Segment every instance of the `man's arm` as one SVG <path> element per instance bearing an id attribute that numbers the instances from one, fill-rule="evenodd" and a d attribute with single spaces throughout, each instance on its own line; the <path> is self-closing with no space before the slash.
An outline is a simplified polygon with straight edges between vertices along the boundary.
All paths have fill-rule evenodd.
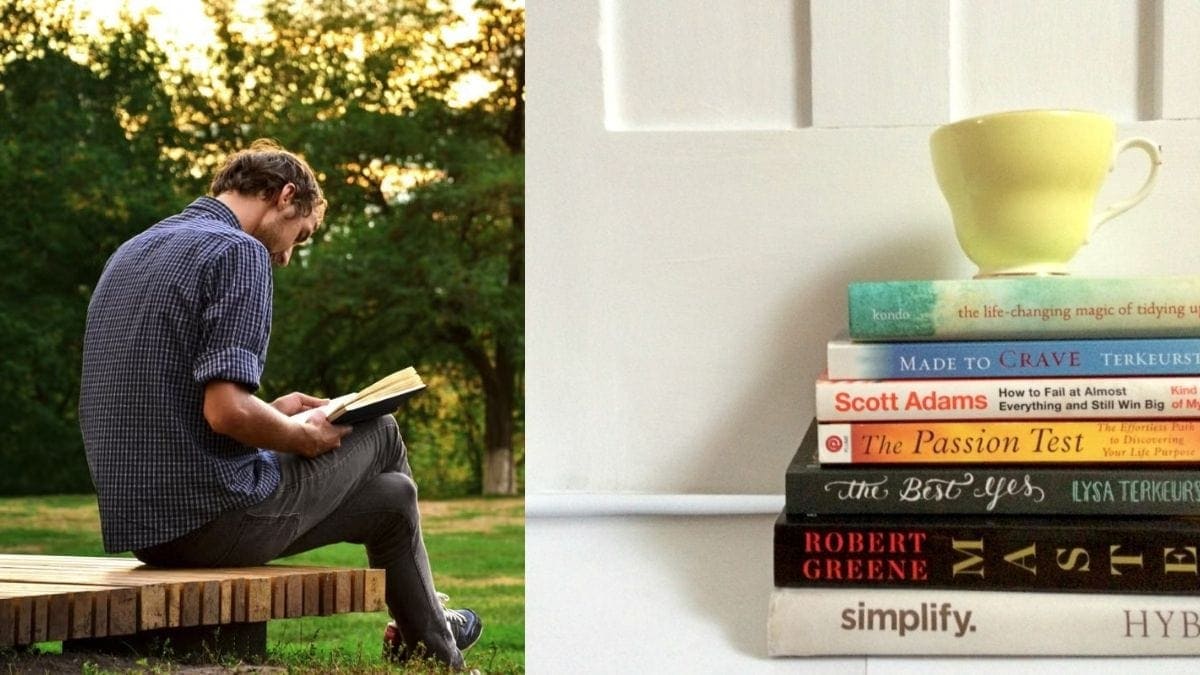
<path id="1" fill-rule="evenodd" d="M 237 383 L 224 380 L 210 380 L 205 387 L 203 415 L 213 430 L 246 445 L 301 455 L 305 457 L 314 457 L 340 446 L 341 439 L 352 430 L 350 426 L 330 424 L 320 412 L 307 415 L 303 421 L 293 419 L 276 407 L 261 400 Z M 283 406 L 290 407 L 294 404 L 290 401 Z M 296 405 L 306 405 L 297 401 Z"/>

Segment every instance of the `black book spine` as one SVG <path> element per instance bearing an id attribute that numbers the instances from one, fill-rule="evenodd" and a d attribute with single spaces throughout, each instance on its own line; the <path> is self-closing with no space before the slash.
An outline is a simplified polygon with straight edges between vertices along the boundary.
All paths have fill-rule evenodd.
<path id="1" fill-rule="evenodd" d="M 1088 519 L 1079 518 L 863 517 L 796 518 L 781 514 L 774 531 L 774 583 L 781 587 L 886 587 L 942 589 L 1095 591 L 1122 593 L 1167 593 L 1200 594 L 1200 520 L 1160 518 Z"/>
<path id="2" fill-rule="evenodd" d="M 1034 515 L 1200 515 L 1200 469 L 1103 468 L 1085 469 L 1057 467 L 995 468 L 976 466 L 967 468 L 927 467 L 825 467 L 808 465 L 790 467 L 785 479 L 785 501 L 788 514 L 995 514 Z"/>

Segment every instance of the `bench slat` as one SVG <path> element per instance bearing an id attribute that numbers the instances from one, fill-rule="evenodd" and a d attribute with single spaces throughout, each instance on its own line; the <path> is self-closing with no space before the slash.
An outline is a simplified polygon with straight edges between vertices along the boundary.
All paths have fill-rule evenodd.
<path id="1" fill-rule="evenodd" d="M 135 588 L 123 588 L 121 589 L 114 589 L 108 593 L 108 635 L 113 636 L 128 635 L 138 631 L 138 621 L 137 604 L 138 594 Z"/>
<path id="2" fill-rule="evenodd" d="M 304 608 L 303 579 L 299 576 L 286 577 L 286 616 L 289 618 L 302 616 Z"/>
<path id="3" fill-rule="evenodd" d="M 201 602 L 201 609 L 200 616 L 202 625 L 215 625 L 219 623 L 221 614 L 220 605 L 220 581 L 207 581 L 202 583 Z"/>
<path id="4" fill-rule="evenodd" d="M 190 583 L 183 586 L 181 604 L 181 626 L 186 627 L 197 626 L 200 622 L 200 605 L 201 589 L 200 584 Z"/>
<path id="5" fill-rule="evenodd" d="M 16 623 L 16 644 L 30 644 L 33 632 L 32 630 L 34 610 L 33 609 L 33 598 L 28 596 L 17 599 L 19 600 L 14 606 L 17 612 Z"/>
<path id="6" fill-rule="evenodd" d="M 14 603 L 11 599 L 0 599 L 0 648 L 12 647 L 16 642 L 16 610 Z"/>
<path id="7" fill-rule="evenodd" d="M 35 642 L 47 641 L 48 610 L 49 608 L 48 596 L 37 596 L 33 598 L 33 611 L 31 639 Z"/>
<path id="8" fill-rule="evenodd" d="M 271 565 L 243 568 L 166 569 L 149 567 L 132 558 L 0 554 L 0 648 L 40 641 L 128 635 L 143 631 L 170 628 L 265 622 L 271 618 L 333 614 L 354 611 L 377 611 L 383 608 L 384 571 L 375 569 L 335 569 L 312 566 Z"/>
<path id="9" fill-rule="evenodd" d="M 139 587 L 139 626 L 141 630 L 151 630 L 167 627 L 167 590 L 166 586 L 159 584 Z"/>
<path id="10" fill-rule="evenodd" d="M 26 582 L 0 581 L 0 598 L 17 598 L 29 596 L 64 594 L 86 591 L 109 591 L 122 586 L 112 584 L 104 585 Z"/>
<path id="11" fill-rule="evenodd" d="M 225 579 L 220 582 L 219 610 L 218 623 L 224 625 L 232 622 L 232 606 L 233 588 L 234 580 Z"/>
<path id="12" fill-rule="evenodd" d="M 321 600 L 322 594 L 321 587 L 323 580 L 322 575 L 306 575 L 303 579 L 303 615 L 308 616 L 318 615 L 320 611 Z"/>
<path id="13" fill-rule="evenodd" d="M 94 602 L 93 611 L 92 637 L 104 637 L 108 636 L 108 595 L 105 593 L 96 593 L 93 598 Z"/>
<path id="14" fill-rule="evenodd" d="M 245 579 L 235 579 L 233 582 L 231 606 L 231 621 L 240 623 L 247 621 L 247 604 L 248 596 L 247 583 Z"/>
<path id="15" fill-rule="evenodd" d="M 95 594 L 84 592 L 72 593 L 71 621 L 68 638 L 77 638 L 90 637 L 93 633 L 92 629 L 95 603 Z"/>
<path id="16" fill-rule="evenodd" d="M 273 599 L 271 579 L 256 578 L 247 581 L 247 621 L 254 622 L 266 621 L 272 617 L 272 607 Z"/>
<path id="17" fill-rule="evenodd" d="M 353 571 L 349 570 L 340 570 L 335 573 L 336 577 L 336 587 L 334 613 L 346 613 L 350 612 L 352 606 L 351 601 L 353 589 L 352 582 Z"/>

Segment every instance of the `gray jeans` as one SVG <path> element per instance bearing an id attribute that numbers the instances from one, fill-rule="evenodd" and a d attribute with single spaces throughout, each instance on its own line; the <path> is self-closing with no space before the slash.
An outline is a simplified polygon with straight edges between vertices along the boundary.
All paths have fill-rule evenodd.
<path id="1" fill-rule="evenodd" d="M 433 585 L 429 562 L 421 534 L 416 485 L 411 476 L 406 449 L 393 417 L 387 416 L 356 425 L 354 431 L 343 439 L 341 447 L 313 459 L 280 453 L 281 483 L 271 497 L 253 507 L 224 513 L 196 530 L 174 540 L 135 552 L 136 558 L 150 565 L 173 567 L 252 566 L 333 543 L 348 542 L 365 544 L 370 567 L 386 569 L 386 603 L 406 645 L 423 644 L 427 654 L 458 668 L 464 663 L 447 625 Z"/>

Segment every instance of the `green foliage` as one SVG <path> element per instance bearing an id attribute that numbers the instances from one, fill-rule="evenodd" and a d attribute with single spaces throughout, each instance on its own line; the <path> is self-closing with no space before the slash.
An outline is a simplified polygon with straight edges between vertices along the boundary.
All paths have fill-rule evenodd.
<path id="1" fill-rule="evenodd" d="M 524 10 L 504 2 L 480 1 L 480 31 L 468 40 L 450 43 L 439 32 L 461 22 L 449 8 L 420 0 L 269 1 L 264 5 L 271 38 L 263 42 L 241 31 L 232 0 L 205 0 L 218 28 L 209 70 L 197 73 L 171 65 L 138 18 L 126 17 L 126 27 L 101 36 L 74 35 L 67 11 L 51 0 L 11 0 L 0 5 L 0 210 L 0 257 L 13 263 L 0 278 L 0 341 L 9 351 L 0 371 L 1 425 L 13 440 L 0 449 L 0 494 L 89 489 L 76 417 L 80 349 L 87 298 L 107 256 L 127 237 L 177 210 L 205 189 L 212 169 L 229 152 L 264 135 L 304 154 L 322 178 L 331 204 L 320 240 L 276 276 L 276 313 L 263 394 L 268 397 L 294 390 L 337 395 L 410 363 L 436 386 L 401 416 L 425 495 L 519 491 L 523 456 Z M 494 83 L 492 92 L 466 105 L 455 102 L 455 86 L 471 74 Z M 402 189 L 395 186 L 408 176 L 423 180 Z"/>
<path id="2" fill-rule="evenodd" d="M 156 148 L 173 134 L 164 112 L 170 110 L 157 75 L 163 56 L 137 32 L 92 47 L 89 67 L 69 58 L 63 51 L 74 40 L 62 19 L 35 11 L 35 3 L 6 4 L 0 12 L 0 50 L 10 56 L 0 73 L 0 204 L 0 258 L 9 266 L 0 277 L 0 341 L 7 353 L 0 371 L 0 427 L 8 432 L 0 457 L 7 470 L 0 474 L 0 494 L 91 489 L 76 420 L 83 321 L 89 294 L 109 251 L 176 200 L 172 185 L 162 180 L 164 168 Z M 139 119 L 140 131 L 132 135 L 122 126 L 121 119 Z"/>
<path id="3" fill-rule="evenodd" d="M 272 361 L 266 385 L 272 392 L 316 387 L 325 394 L 343 392 L 409 363 L 448 392 L 439 401 L 454 400 L 455 438 L 429 433 L 448 417 L 418 406 L 403 416 L 412 438 L 431 445 L 439 459 L 420 465 L 431 453 L 414 452 L 418 474 L 440 462 L 471 468 L 457 480 L 443 472 L 434 481 L 449 494 L 516 492 L 511 467 L 520 460 L 524 301 L 523 11 L 487 2 L 478 37 L 454 48 L 427 49 L 432 32 L 455 23 L 451 11 L 430 11 L 424 2 L 391 3 L 345 0 L 306 12 L 289 2 L 267 3 L 275 38 L 268 47 L 250 45 L 242 35 L 226 28 L 213 61 L 222 64 L 222 79 L 206 86 L 229 91 L 238 105 L 222 107 L 209 100 L 197 103 L 197 117 L 230 137 L 206 138 L 220 147 L 244 142 L 244 136 L 268 135 L 300 150 L 324 177 L 330 205 L 320 240 L 296 262 L 299 270 L 278 275 L 276 324 L 271 350 L 304 357 Z M 463 108 L 452 106 L 454 84 L 469 72 L 483 73 L 498 85 L 491 95 Z M 210 2 L 214 17 L 226 21 L 229 9 L 221 2 Z M 407 177 L 426 181 L 408 188 L 395 187 Z M 488 473 L 495 466 L 508 466 L 508 475 Z"/>

